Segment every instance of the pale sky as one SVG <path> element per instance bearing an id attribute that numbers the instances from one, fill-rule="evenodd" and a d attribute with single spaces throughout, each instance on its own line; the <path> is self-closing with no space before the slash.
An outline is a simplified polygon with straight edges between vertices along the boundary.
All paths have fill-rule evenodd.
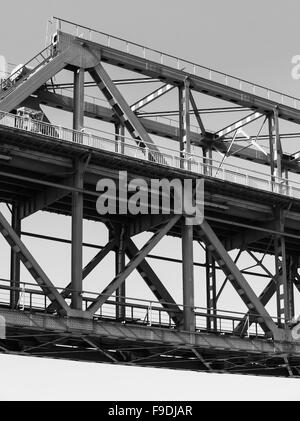
<path id="1" fill-rule="evenodd" d="M 291 78 L 292 56 L 300 54 L 299 35 L 300 2 L 296 0 L 259 0 L 183 0 L 116 0 L 109 2 L 101 0 L 51 0 L 16 0 L 13 4 L 13 11 L 9 2 L 2 2 L 1 11 L 0 40 L 0 55 L 4 55 L 10 63 L 21 63 L 28 60 L 44 47 L 47 19 L 54 15 L 184 58 L 296 96 L 300 98 L 300 82 Z M 86 363 L 4 355 L 0 354 L 0 400 L 43 400 L 137 400 L 219 400 L 282 400 L 300 400 L 299 380 L 246 376 L 210 374 Z M 38 228 L 46 233 L 67 237 L 70 220 L 65 217 L 48 216 L 49 225 L 45 227 L 40 214 L 25 221 L 23 229 L 38 232 Z M 69 272 L 63 266 L 69 255 L 69 251 L 52 245 L 47 246 L 52 258 L 60 259 L 58 265 L 47 261 L 46 249 L 40 249 L 36 241 L 26 241 L 37 254 L 47 273 L 57 279 L 59 268 Z M 9 258 L 8 249 L 0 239 L 1 256 L 4 261 Z M 88 239 L 92 238 L 93 227 L 89 222 L 86 226 Z M 0 277 L 8 277 L 7 269 L 0 265 Z M 113 262 L 107 260 L 107 272 Z M 87 250 L 85 260 L 91 256 Z M 166 270 L 159 268 L 162 273 Z"/>

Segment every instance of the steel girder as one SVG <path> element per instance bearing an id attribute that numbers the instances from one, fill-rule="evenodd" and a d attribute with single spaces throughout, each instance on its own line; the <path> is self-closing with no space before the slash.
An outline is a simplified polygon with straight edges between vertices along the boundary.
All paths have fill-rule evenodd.
<path id="1" fill-rule="evenodd" d="M 20 258 L 18 253 L 12 247 L 11 251 L 10 274 L 11 283 L 10 300 L 10 304 L 13 309 L 17 307 L 19 301 L 20 295 Z M 12 228 L 20 239 L 21 236 L 21 223 L 20 208 L 18 204 L 13 204 L 11 214 L 11 222 Z"/>
<path id="2" fill-rule="evenodd" d="M 126 231 L 125 224 L 120 224 L 119 226 L 115 226 L 115 236 L 116 240 L 115 253 L 115 274 L 116 276 L 122 273 L 126 265 L 125 258 L 125 251 Z M 125 308 L 126 302 L 126 280 L 125 280 L 116 291 L 116 316 L 117 320 L 125 320 L 126 316 L 126 306 Z"/>
<path id="3" fill-rule="evenodd" d="M 190 85 L 188 79 L 185 79 L 183 84 L 179 88 L 179 125 L 180 141 L 180 145 L 181 157 L 185 158 L 186 154 L 190 154 Z"/>
<path id="4" fill-rule="evenodd" d="M 52 77 L 56 75 L 60 71 L 64 69 L 69 60 L 73 57 L 75 53 L 71 45 L 71 47 L 60 53 L 56 56 L 43 67 L 19 84 L 6 96 L 0 100 L 0 107 L 1 111 L 9 112 L 13 110 L 17 106 L 25 100 L 33 93 L 44 84 Z"/>
<path id="5" fill-rule="evenodd" d="M 83 257 L 82 253 L 83 231 L 83 193 L 78 191 L 76 192 L 72 192 L 72 234 L 71 257 L 71 282 L 72 286 L 71 291 L 71 307 L 78 310 L 82 310 L 82 265 Z M 83 161 L 77 158 L 74 162 L 74 168 L 73 185 L 79 190 L 83 190 L 83 184 L 84 166 Z"/>
<path id="6" fill-rule="evenodd" d="M 122 125 L 124 125 L 134 139 L 141 141 L 152 149 L 157 152 L 158 150 L 148 133 L 142 125 L 140 121 L 131 109 L 116 86 L 115 86 L 102 64 L 98 63 L 94 68 L 88 69 L 89 73 L 112 107 L 112 108 Z"/>
<path id="7" fill-rule="evenodd" d="M 274 108 L 273 112 L 270 113 L 268 117 L 269 133 L 270 162 L 271 178 L 274 183 L 279 181 L 282 177 L 283 172 L 282 161 L 282 157 L 283 153 L 280 138 L 279 130 L 278 109 Z M 272 188 L 276 192 L 276 184 L 273 184 Z"/>
<path id="8" fill-rule="evenodd" d="M 38 193 L 34 196 L 24 202 L 20 203 L 20 218 L 23 219 L 33 214 L 38 211 L 42 210 L 57 201 L 69 194 L 69 190 L 64 190 L 53 187 L 49 187 L 49 188 Z M 69 177 L 63 180 L 62 179 L 62 184 L 69 186 L 73 186 L 73 177 Z"/>
<path id="9" fill-rule="evenodd" d="M 181 230 L 182 234 L 182 269 L 183 291 L 183 312 L 184 330 L 194 332 L 196 323 L 194 311 L 194 277 L 193 254 L 193 226 L 188 224 L 187 218 L 183 218 Z"/>
<path id="10" fill-rule="evenodd" d="M 217 329 L 217 321 L 216 317 L 208 317 L 210 315 L 217 316 L 217 306 L 216 283 L 216 268 L 215 261 L 211 251 L 207 246 L 205 252 L 206 254 L 206 295 L 207 311 L 208 315 L 207 320 L 207 330 L 212 331 Z"/>

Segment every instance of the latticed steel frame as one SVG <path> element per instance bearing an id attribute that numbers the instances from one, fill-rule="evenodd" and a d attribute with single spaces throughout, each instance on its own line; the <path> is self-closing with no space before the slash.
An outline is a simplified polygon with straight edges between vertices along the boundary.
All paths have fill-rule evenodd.
<path id="1" fill-rule="evenodd" d="M 21 79 L 14 88 L 0 94 L 0 111 L 12 112 L 20 105 L 38 106 L 44 104 L 73 112 L 73 129 L 79 133 L 84 127 L 84 116 L 99 118 L 114 124 L 116 140 L 122 145 L 125 129 L 145 153 L 147 144 L 150 161 L 146 164 L 137 160 L 87 148 L 76 141 L 72 145 L 0 126 L 0 152 L 24 160 L 18 169 L 13 160 L 2 168 L 1 200 L 11 205 L 11 222 L 0 212 L 0 232 L 11 247 L 10 276 L 10 302 L 0 308 L 7 323 L 7 337 L 0 341 L 2 352 L 123 364 L 195 370 L 299 377 L 300 347 L 291 335 L 292 319 L 295 314 L 293 288 L 300 288 L 298 248 L 300 240 L 300 233 L 295 222 L 300 213 L 300 204 L 277 194 L 276 179 L 289 172 L 300 172 L 300 164 L 283 154 L 280 141 L 279 118 L 300 122 L 300 112 L 244 92 L 174 69 L 59 31 L 54 57 L 29 77 Z M 102 217 L 91 207 L 97 195 L 93 189 L 98 178 L 110 174 L 116 178 L 119 167 L 148 181 L 152 176 L 161 177 L 199 178 L 183 160 L 181 168 L 176 170 L 157 164 L 155 156 L 159 149 L 151 137 L 152 133 L 178 141 L 182 159 L 190 153 L 192 143 L 202 147 L 203 155 L 206 206 L 204 221 L 195 227 L 186 224 L 186 215 L 140 215 L 136 217 L 118 215 Z M 24 243 L 22 230 L 22 220 L 40 210 L 52 211 L 72 216 L 71 261 L 71 283 L 61 291 L 53 284 Z M 193 92 L 201 92 L 256 110 L 250 117 L 234 123 L 232 127 L 241 127 L 257 117 L 256 112 L 268 119 L 270 152 L 267 157 L 250 149 L 239 151 L 235 144 L 222 143 L 223 133 L 233 134 L 228 127 L 214 134 L 206 131 Z M 214 180 L 209 162 L 213 149 L 227 154 L 228 147 L 241 158 L 269 165 L 273 193 L 261 192 Z M 146 259 L 157 244 L 166 235 L 182 238 L 182 279 L 183 303 L 177 303 Z M 126 316 L 126 280 L 134 270 L 138 272 L 170 318 L 171 327 L 148 324 L 140 325 Z M 122 67 L 164 82 L 163 86 L 130 106 L 106 70 L 104 63 Z M 249 310 L 230 333 L 223 334 L 218 329 L 218 300 L 227 282 L 231 284 Z M 141 108 L 174 89 L 178 90 L 179 130 L 138 115 Z M 205 250 L 206 295 L 207 303 L 205 329 L 197 330 L 194 294 L 194 247 L 200 243 Z M 94 300 L 84 300 L 82 282 L 110 252 L 115 253 L 115 276 Z M 105 224 L 109 233 L 109 240 L 86 266 L 82 267 L 83 219 L 91 219 Z M 20 262 L 26 267 L 50 302 L 43 311 L 25 307 L 20 309 L 21 280 L 20 275 Z M 237 262 L 242 253 L 248 253 L 270 281 L 258 297 L 254 292 L 245 276 L 259 274 L 239 269 Z M 52 91 L 45 83 L 63 69 L 74 72 L 74 99 L 68 98 Z M 112 108 L 107 108 L 85 102 L 85 73 L 89 74 Z M 57 176 L 49 181 L 38 161 L 58 166 L 57 157 L 61 159 L 60 166 L 73 174 L 65 178 Z M 110 321 L 102 319 L 97 312 L 115 294 L 115 319 Z M 148 231 L 153 232 L 152 237 L 138 250 L 131 236 Z M 267 269 L 256 253 L 268 253 L 274 257 L 274 274 Z M 271 317 L 265 307 L 275 293 L 277 301 L 277 321 Z M 245 206 L 252 199 L 254 205 L 245 219 L 236 202 L 239 193 Z M 27 151 L 35 151 L 38 156 L 34 166 L 29 171 Z M 200 134 L 194 134 L 189 123 L 192 111 L 200 128 Z M 249 337 L 249 327 L 254 323 L 262 329 L 263 335 Z M 225 280 L 221 287 L 217 289 L 217 272 L 223 272 Z M 272 215 L 266 215 L 266 199 L 271 201 Z M 230 254 L 230 250 L 240 251 L 234 261 Z M 19 189 L 21 181 L 25 186 L 25 195 Z M 161 260 L 173 260 L 160 256 L 151 256 Z M 260 224 L 254 223 L 259 214 Z"/>

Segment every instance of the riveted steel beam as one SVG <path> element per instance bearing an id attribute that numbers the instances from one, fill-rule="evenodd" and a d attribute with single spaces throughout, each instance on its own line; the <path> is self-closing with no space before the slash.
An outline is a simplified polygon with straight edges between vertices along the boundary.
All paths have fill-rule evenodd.
<path id="1" fill-rule="evenodd" d="M 17 85 L 15 89 L 0 101 L 0 107 L 1 111 L 10 112 L 20 104 L 51 78 L 64 68 L 68 62 L 74 54 L 74 50 L 71 47 L 60 53 L 36 72 L 32 74 L 29 78 L 25 79 L 24 82 L 19 85 Z"/>
<path id="2" fill-rule="evenodd" d="M 182 264 L 183 286 L 183 306 L 184 329 L 190 331 L 194 331 L 195 329 L 194 299 L 194 278 L 193 255 L 193 226 L 187 224 L 186 218 L 182 218 Z"/>
<path id="3" fill-rule="evenodd" d="M 71 308 L 78 310 L 82 310 L 82 262 L 83 258 L 82 253 L 83 227 L 83 193 L 77 192 L 72 192 L 72 236 L 71 259 L 71 275 L 72 293 Z M 82 161 L 77 158 L 74 162 L 74 171 L 73 186 L 81 190 L 83 189 L 83 175 L 84 165 Z"/>
<path id="4" fill-rule="evenodd" d="M 20 290 L 19 292 L 20 284 L 20 258 L 18 253 L 11 247 L 11 252 L 10 275 L 11 283 L 10 300 L 10 304 L 11 308 L 16 308 L 18 304 L 20 296 Z M 21 236 L 21 223 L 20 208 L 18 204 L 12 204 L 11 221 L 11 225 L 16 234 L 20 238 Z"/>

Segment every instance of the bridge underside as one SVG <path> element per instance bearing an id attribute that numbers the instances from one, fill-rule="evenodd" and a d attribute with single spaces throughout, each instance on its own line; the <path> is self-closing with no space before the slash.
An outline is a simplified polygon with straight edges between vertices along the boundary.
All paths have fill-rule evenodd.
<path id="1" fill-rule="evenodd" d="M 299 332 L 292 335 L 297 316 L 296 295 L 300 290 L 299 259 L 300 237 L 300 187 L 287 178 L 290 173 L 296 178 L 300 171 L 297 155 L 283 153 L 278 119 L 300 123 L 300 111 L 292 107 L 193 74 L 142 58 L 58 31 L 58 42 L 41 53 L 42 61 L 17 80 L 10 78 L 2 83 L 0 93 L 0 201 L 9 206 L 9 219 L 0 211 L 0 233 L 11 249 L 11 261 L 2 269 L 11 273 L 9 279 L 0 279 L 0 315 L 5 318 L 6 331 L 0 340 L 0 352 L 86 361 L 215 372 L 298 377 L 300 366 Z M 114 180 L 118 186 L 120 171 L 126 171 L 128 180 L 139 177 L 147 187 L 152 179 L 204 180 L 204 220 L 193 226 L 186 225 L 187 214 L 163 213 L 159 202 L 159 214 L 100 214 L 96 207 L 98 182 L 104 178 Z M 32 237 L 71 245 L 71 281 L 59 287 L 53 283 L 25 244 L 24 237 Z M 216 132 L 206 130 L 194 96 L 200 93 L 245 107 L 251 114 Z M 163 86 L 130 105 L 109 75 L 107 65 L 122 68 L 164 82 Z M 71 240 L 24 231 L 22 222 L 39 211 L 59 214 L 71 217 Z M 159 122 L 140 112 L 142 108 L 174 90 L 178 93 L 178 127 Z M 19 106 L 40 110 L 43 105 L 71 112 L 73 119 L 72 129 L 34 121 L 18 116 Z M 182 302 L 178 303 L 170 290 L 151 265 L 153 261 L 180 264 Z M 108 254 L 114 254 L 114 278 L 108 283 L 105 271 L 100 276 L 106 283 L 103 291 L 86 292 L 82 281 L 97 268 Z M 83 220 L 106 225 L 108 242 L 86 244 L 83 240 Z M 152 298 L 128 297 L 126 288 L 132 273 L 138 273 L 152 294 Z M 164 237 L 181 243 L 181 258 L 166 257 L 152 252 Z M 226 158 L 239 159 L 267 167 L 269 172 L 249 174 L 240 168 L 240 161 L 225 171 L 223 167 Z M 268 135 L 261 135 L 261 129 L 245 141 L 237 130 L 262 118 L 268 123 Z M 85 118 L 113 124 L 112 141 L 104 131 L 94 136 L 86 131 Z M 59 94 L 60 86 L 52 80 L 61 71 L 72 73 L 72 98 Z M 89 77 L 109 106 L 88 102 L 85 97 L 85 74 Z M 235 311 L 229 299 L 226 310 L 220 308 L 219 301 L 228 285 L 240 300 L 243 310 Z M 154 140 L 155 135 L 176 144 L 177 150 L 163 152 Z M 96 255 L 83 267 L 83 247 L 95 248 Z M 205 307 L 197 306 L 194 289 L 201 282 L 201 293 L 205 298 Z M 21 282 L 21 262 L 29 272 L 35 284 Z M 145 233 L 153 235 L 138 249 L 134 236 Z M 197 263 L 193 257 L 196 247 L 201 249 L 205 259 Z M 268 138 L 269 146 L 267 152 L 256 141 Z M 192 153 L 192 147 L 199 148 L 200 158 Z M 215 164 L 213 156 L 222 155 L 222 161 Z M 259 294 L 253 290 L 256 281 L 260 282 Z M 191 114 L 197 123 L 197 131 L 191 125 Z M 114 194 L 119 208 L 119 191 L 118 187 Z M 194 268 L 202 268 L 196 279 Z M 242 173 L 243 182 L 238 181 Z"/>
<path id="2" fill-rule="evenodd" d="M 71 319 L 24 311 L 20 312 L 1 308 L 1 312 L 7 320 L 7 334 L 9 339 L 0 341 L 1 352 L 10 354 L 112 364 L 121 364 L 131 366 L 149 367 L 233 374 L 243 374 L 300 378 L 300 349 L 298 344 L 275 344 L 270 340 L 251 338 L 240 338 L 236 336 L 203 332 L 192 333 L 160 328 L 153 326 L 145 326 L 130 322 L 117 323 L 113 321 L 101 320 L 92 321 L 73 318 Z"/>

